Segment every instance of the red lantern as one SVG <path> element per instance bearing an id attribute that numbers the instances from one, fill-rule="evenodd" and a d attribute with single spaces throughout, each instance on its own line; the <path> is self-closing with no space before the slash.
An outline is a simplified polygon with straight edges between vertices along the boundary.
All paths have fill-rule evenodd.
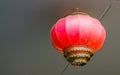
<path id="1" fill-rule="evenodd" d="M 101 48 L 104 42 L 106 35 L 105 29 L 104 28 L 98 20 L 88 15 L 81 13 L 83 14 L 75 14 L 69 15 L 63 18 L 59 19 L 56 23 L 52 28 L 50 34 L 52 43 L 55 48 L 59 51 L 65 54 L 64 55 L 64 56 L 67 60 L 69 62 L 73 65 L 77 66 L 81 66 L 86 64 L 90 59 L 94 53 L 95 52 Z"/>

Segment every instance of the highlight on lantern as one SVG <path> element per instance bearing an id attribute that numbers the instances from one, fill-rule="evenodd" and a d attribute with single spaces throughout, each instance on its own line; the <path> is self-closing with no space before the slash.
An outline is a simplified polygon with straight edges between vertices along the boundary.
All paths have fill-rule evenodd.
<path id="1" fill-rule="evenodd" d="M 104 28 L 101 23 L 97 19 L 92 17 L 88 15 L 77 13 L 79 14 L 72 14 L 62 18 L 57 21 L 55 25 L 53 25 L 52 29 L 51 27 L 50 35 L 51 41 L 54 47 L 59 51 L 64 54 L 64 56 L 68 62 L 69 62 L 73 65 L 78 66 L 82 66 L 86 64 L 88 62 L 95 52 L 99 50 L 102 46 L 106 37 L 106 33 Z"/>

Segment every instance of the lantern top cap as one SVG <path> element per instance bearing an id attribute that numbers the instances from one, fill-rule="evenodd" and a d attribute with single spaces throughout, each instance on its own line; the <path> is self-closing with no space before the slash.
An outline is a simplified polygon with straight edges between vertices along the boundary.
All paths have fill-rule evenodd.
<path id="1" fill-rule="evenodd" d="M 71 14 L 69 15 L 77 15 L 78 14 L 85 15 L 89 16 L 90 15 L 86 13 L 81 11 L 80 10 L 79 8 L 75 8 Z"/>

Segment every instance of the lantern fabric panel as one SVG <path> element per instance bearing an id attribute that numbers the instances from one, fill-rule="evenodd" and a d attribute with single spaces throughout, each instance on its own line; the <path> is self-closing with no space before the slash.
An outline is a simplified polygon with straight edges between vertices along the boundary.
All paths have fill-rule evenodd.
<path id="1" fill-rule="evenodd" d="M 57 36 L 59 40 L 64 46 L 65 47 L 69 46 L 70 42 L 70 41 L 67 35 L 66 30 L 66 18 L 63 18 L 59 20 L 56 24 L 55 28 L 56 36 Z"/>
<path id="2" fill-rule="evenodd" d="M 62 51 L 64 47 L 64 46 L 59 40 L 56 34 L 55 30 L 55 26 L 53 26 L 50 33 L 51 36 L 51 40 L 54 47 L 58 50 L 62 52 Z"/>
<path id="3" fill-rule="evenodd" d="M 79 31 L 80 35 L 79 36 L 80 40 L 79 38 L 80 45 L 87 45 L 90 35 L 91 31 L 93 28 L 93 23 L 90 16 L 79 15 Z"/>
<path id="4" fill-rule="evenodd" d="M 106 33 L 104 28 L 102 26 L 102 31 L 100 36 L 98 40 L 94 43 L 92 44 L 94 47 L 93 46 L 94 50 L 95 51 L 99 50 L 102 46 L 106 37 Z"/>
<path id="5" fill-rule="evenodd" d="M 70 16 L 72 15 L 66 17 L 66 33 L 68 37 L 68 38 L 70 41 L 70 45 L 76 45 L 80 43 L 78 42 L 79 40 L 79 21 L 78 17 L 80 16 L 76 15 L 72 16 L 74 15 Z"/>
<path id="6" fill-rule="evenodd" d="M 102 32 L 102 28 L 100 24 L 96 22 L 97 21 L 93 19 L 92 28 L 90 32 L 90 35 L 89 36 L 87 45 L 88 45 L 94 49 L 92 50 L 95 50 L 94 47 L 93 43 L 96 43 L 100 37 Z"/>

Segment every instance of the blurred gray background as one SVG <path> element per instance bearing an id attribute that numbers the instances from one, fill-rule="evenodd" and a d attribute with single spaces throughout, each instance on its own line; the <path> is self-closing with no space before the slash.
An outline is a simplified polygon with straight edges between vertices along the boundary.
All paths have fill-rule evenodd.
<path id="1" fill-rule="evenodd" d="M 88 13 L 92 16 L 96 18 L 99 18 L 101 14 L 102 14 L 105 8 L 112 2 L 112 6 L 108 12 L 101 21 L 105 28 L 107 33 L 107 37 L 103 47 L 102 47 L 100 51 L 96 52 L 93 58 L 92 59 L 86 66 L 82 67 L 76 67 L 69 65 L 65 72 L 64 71 L 64 75 L 120 75 L 120 1 L 118 0 L 115 1 L 111 0 L 0 0 L 0 75 L 60 75 L 60 74 L 66 65 L 67 63 L 62 54 L 55 50 L 51 44 L 50 39 L 50 34 L 49 36 L 50 29 L 52 26 L 57 20 L 65 15 L 71 10 L 75 8 L 80 8 L 80 10 Z"/>

